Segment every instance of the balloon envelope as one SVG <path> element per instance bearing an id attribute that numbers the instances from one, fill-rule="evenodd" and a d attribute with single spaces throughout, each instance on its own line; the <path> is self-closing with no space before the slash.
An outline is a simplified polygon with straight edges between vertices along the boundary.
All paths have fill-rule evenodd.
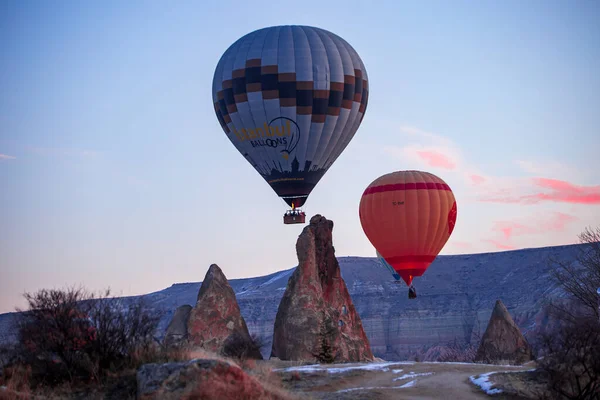
<path id="1" fill-rule="evenodd" d="M 381 255 L 377 250 L 376 252 L 377 256 L 381 264 L 391 273 L 395 280 L 397 280 L 397 281 L 401 279 L 399 275 L 394 269 Z"/>
<path id="2" fill-rule="evenodd" d="M 291 206 L 301 207 L 317 183 L 350 142 L 364 117 L 369 93 L 367 73 L 362 61 L 356 52 L 344 39 L 323 29 L 305 26 L 275 26 L 257 30 L 240 38 L 227 49 L 217 64 L 213 79 L 212 95 L 216 115 L 227 136 L 236 148 L 261 175 L 278 195 Z"/>
<path id="3" fill-rule="evenodd" d="M 457 215 L 456 201 L 450 187 L 440 178 L 431 173 L 419 171 L 398 171 L 381 176 L 373 181 L 364 192 L 360 201 L 359 214 L 362 227 L 369 240 L 381 255 L 403 279 L 407 285 L 411 284 L 414 277 L 422 275 L 441 250 L 449 238 L 455 226 Z"/>

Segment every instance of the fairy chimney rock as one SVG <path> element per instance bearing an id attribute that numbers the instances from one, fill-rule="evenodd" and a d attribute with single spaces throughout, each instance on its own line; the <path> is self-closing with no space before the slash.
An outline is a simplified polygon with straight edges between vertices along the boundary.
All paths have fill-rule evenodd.
<path id="1" fill-rule="evenodd" d="M 164 344 L 169 347 L 182 345 L 186 342 L 188 335 L 187 331 L 188 329 L 188 322 L 192 308 L 192 306 L 186 304 L 177 308 L 166 330 L 164 341 Z"/>
<path id="2" fill-rule="evenodd" d="M 197 346 L 218 354 L 231 355 L 230 350 L 245 351 L 245 356 L 249 358 L 262 359 L 259 349 L 251 345 L 252 341 L 245 321 L 242 315 L 234 292 L 220 268 L 215 264 L 211 264 L 199 291 L 196 305 L 191 309 L 188 325 L 188 341 L 191 346 Z"/>
<path id="3" fill-rule="evenodd" d="M 311 218 L 309 225 L 304 228 L 297 241 L 296 248 L 299 263 L 289 280 L 277 312 L 274 329 L 271 357 L 283 360 L 295 360 L 323 362 L 328 359 L 337 362 L 350 362 L 373 361 L 373 356 L 368 339 L 364 331 L 361 320 L 353 304 L 341 273 L 332 242 L 333 222 L 318 214 Z"/>
<path id="4" fill-rule="evenodd" d="M 503 303 L 498 299 L 493 310 L 486 330 L 483 336 L 475 358 L 475 362 L 486 362 L 490 363 L 505 362 L 517 364 L 523 364 L 533 359 L 531 349 L 529 345 Z"/>

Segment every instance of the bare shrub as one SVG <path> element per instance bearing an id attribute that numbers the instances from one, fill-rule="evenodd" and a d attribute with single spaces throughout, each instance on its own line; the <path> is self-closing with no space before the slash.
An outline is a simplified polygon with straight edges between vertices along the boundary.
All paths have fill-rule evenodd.
<path id="1" fill-rule="evenodd" d="M 136 367 L 139 354 L 145 354 L 147 359 L 149 354 L 156 353 L 159 349 L 155 343 L 153 334 L 161 316 L 149 312 L 142 298 L 136 300 L 132 302 L 122 298 L 110 297 L 110 290 L 107 290 L 102 297 L 92 300 L 89 309 L 89 319 L 96 330 L 96 334 L 91 344 L 91 352 L 94 359 L 98 361 L 100 369 L 121 369 L 127 366 Z"/>
<path id="2" fill-rule="evenodd" d="M 441 355 L 439 356 L 437 361 L 444 362 L 466 362 L 470 363 L 474 362 L 475 357 L 477 352 L 479 343 L 474 344 L 472 343 L 468 343 L 460 342 L 456 339 L 445 346 Z"/>
<path id="3" fill-rule="evenodd" d="M 549 307 L 549 318 L 553 320 L 538 337 L 539 348 L 543 356 L 538 362 L 539 367 L 547 377 L 549 396 L 559 399 L 600 399 L 600 316 L 598 308 L 599 301 L 597 290 L 600 286 L 600 227 L 595 230 L 587 229 L 579 236 L 581 246 L 574 262 L 566 262 L 551 260 L 551 264 L 554 268 L 551 275 L 556 285 L 562 289 L 567 297 L 551 303 Z"/>
<path id="4" fill-rule="evenodd" d="M 600 289 L 600 226 L 595 229 L 587 228 L 579 235 L 580 248 L 576 255 L 575 260 L 569 261 L 558 260 L 552 257 L 549 258 L 549 263 L 552 268 L 551 273 L 552 279 L 556 285 L 562 288 L 570 301 L 566 306 L 561 307 L 562 314 L 565 316 L 572 313 L 573 306 L 581 308 L 583 313 L 595 316 L 597 320 L 600 319 L 600 315 L 598 294 L 597 290 Z M 555 305 L 557 308 L 561 305 Z"/>
<path id="5" fill-rule="evenodd" d="M 32 367 L 32 376 L 47 383 L 54 384 L 70 379 L 79 378 L 84 379 L 93 377 L 93 368 L 89 355 L 91 343 L 95 337 L 95 330 L 87 316 L 87 304 L 81 302 L 91 297 L 83 288 L 69 288 L 65 290 L 51 290 L 43 289 L 33 294 L 28 293 L 24 295 L 29 308 L 19 323 L 20 356 L 23 363 Z"/>
<path id="6" fill-rule="evenodd" d="M 473 322 L 467 325 L 467 319 L 463 318 L 463 326 L 470 326 L 470 331 L 466 332 L 465 335 L 466 340 L 460 341 L 456 338 L 444 346 L 442 352 L 436 361 L 445 362 L 463 362 L 474 363 L 480 343 L 482 338 L 479 319 L 475 318 Z M 491 360 L 482 360 L 481 362 L 488 362 Z M 480 306 L 476 309 L 478 310 Z"/>
<path id="7" fill-rule="evenodd" d="M 251 335 L 250 337 L 246 337 L 235 331 L 224 343 L 222 352 L 225 357 L 229 357 L 243 361 L 249 359 L 255 358 L 265 344 L 265 340 L 256 334 Z"/>
<path id="8" fill-rule="evenodd" d="M 162 349 L 154 344 L 153 333 L 159 318 L 148 310 L 141 299 L 134 301 L 114 297 L 110 297 L 110 290 L 105 291 L 102 296 L 95 298 L 92 294 L 81 288 L 69 288 L 62 290 L 54 289 L 50 290 L 44 289 L 32 294 L 27 292 L 24 296 L 29 306 L 19 324 L 19 363 L 31 367 L 32 371 L 31 375 L 33 383 L 55 385 L 65 382 L 80 382 L 99 381 L 109 373 L 138 365 L 140 353 L 145 353 L 145 359 L 157 356 Z"/>
<path id="9" fill-rule="evenodd" d="M 543 358 L 538 361 L 539 368 L 547 374 L 548 388 L 555 398 L 578 399 L 600 399 L 600 325 L 596 319 L 585 316 L 572 323 L 567 323 L 559 329 L 542 335 L 541 344 L 546 354 Z"/>

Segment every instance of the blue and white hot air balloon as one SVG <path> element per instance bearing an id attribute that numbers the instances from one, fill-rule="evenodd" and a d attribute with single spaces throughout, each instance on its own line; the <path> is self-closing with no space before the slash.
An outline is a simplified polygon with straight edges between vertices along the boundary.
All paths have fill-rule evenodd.
<path id="1" fill-rule="evenodd" d="M 361 59 L 352 46 L 339 36 L 320 28 L 293 25 L 268 27 L 246 34 L 231 45 L 220 58 L 214 74 L 212 94 L 216 115 L 225 133 L 236 148 L 261 175 L 280 198 L 293 208 L 303 206 L 312 190 L 347 146 L 359 127 L 366 111 L 369 92 L 367 72 Z"/>

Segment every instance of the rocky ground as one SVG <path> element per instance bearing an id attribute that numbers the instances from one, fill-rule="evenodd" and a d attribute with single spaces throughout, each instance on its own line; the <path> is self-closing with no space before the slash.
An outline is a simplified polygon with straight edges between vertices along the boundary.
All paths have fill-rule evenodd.
<path id="1" fill-rule="evenodd" d="M 536 397 L 523 396 L 527 393 L 525 381 L 519 381 L 521 397 L 514 390 L 505 391 L 503 385 L 497 386 L 495 382 L 496 375 L 503 376 L 501 384 L 513 383 L 508 389 L 513 389 L 518 379 L 508 377 L 514 377 L 534 368 L 531 364 L 523 366 L 503 366 L 484 364 L 397 362 L 388 362 L 353 364 L 287 366 L 282 361 L 274 365 L 274 371 L 281 376 L 284 387 L 303 398 L 322 399 L 397 399 L 401 398 L 420 399 L 482 399 L 489 398 L 486 390 L 494 394 L 494 398 L 516 400 Z M 500 372 L 499 374 L 485 375 L 491 372 Z M 529 390 L 529 394 L 535 393 Z"/>
<path id="2" fill-rule="evenodd" d="M 534 371 L 536 365 L 532 362 L 521 366 L 508 366 L 484 364 L 421 362 L 389 362 L 332 364 L 322 365 L 286 361 L 262 360 L 241 365 L 247 376 L 255 379 L 275 397 L 261 395 L 247 398 L 308 399 L 322 400 L 335 399 L 482 399 L 490 398 L 510 400 L 538 399 L 543 388 Z M 5 387 L 0 387 L 0 399 L 32 398 L 57 399 L 137 399 L 141 392 L 136 381 L 135 373 L 132 371 L 108 382 L 106 387 L 56 390 L 52 393 L 43 393 L 37 396 L 27 393 L 24 397 L 10 395 Z M 182 381 L 182 385 L 167 385 L 172 388 L 196 386 L 198 382 Z M 241 386 L 236 378 L 229 382 L 236 387 Z M 232 390 L 224 387 L 219 390 L 220 395 Z M 168 398 L 161 395 L 149 398 Z M 215 398 L 237 398 L 220 396 Z"/>

